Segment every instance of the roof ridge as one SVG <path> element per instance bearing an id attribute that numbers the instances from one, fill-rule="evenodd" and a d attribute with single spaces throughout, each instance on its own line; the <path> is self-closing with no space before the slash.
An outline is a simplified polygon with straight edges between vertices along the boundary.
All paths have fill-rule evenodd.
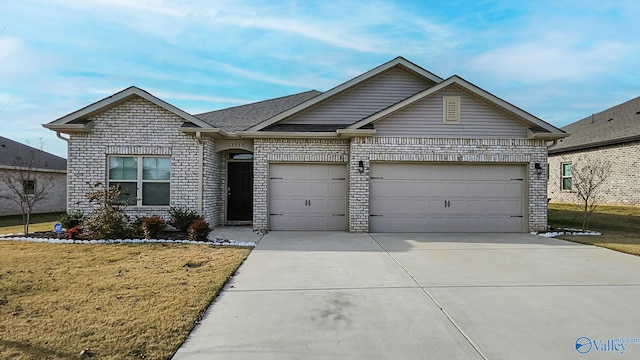
<path id="1" fill-rule="evenodd" d="M 214 110 L 202 113 L 194 114 L 194 116 L 198 116 L 212 113 L 216 112 L 236 109 L 248 106 L 251 106 L 267 102 L 284 99 L 285 98 L 296 96 L 309 93 L 317 92 L 319 96 L 322 92 L 314 89 L 311 90 L 303 91 L 303 92 L 286 95 L 274 98 L 266 99 L 258 101 L 245 104 L 228 107 L 222 109 Z"/>

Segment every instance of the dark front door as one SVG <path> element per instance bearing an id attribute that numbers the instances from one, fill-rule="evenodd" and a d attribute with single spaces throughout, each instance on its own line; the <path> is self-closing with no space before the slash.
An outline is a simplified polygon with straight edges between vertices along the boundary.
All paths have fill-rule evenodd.
<path id="1" fill-rule="evenodd" d="M 252 209 L 253 181 L 253 162 L 228 162 L 228 174 L 227 221 L 251 221 L 253 213 Z"/>

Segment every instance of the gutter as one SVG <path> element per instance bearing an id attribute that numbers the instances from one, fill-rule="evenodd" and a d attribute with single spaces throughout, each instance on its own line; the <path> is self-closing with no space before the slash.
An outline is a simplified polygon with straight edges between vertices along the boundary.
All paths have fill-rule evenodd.
<path id="1" fill-rule="evenodd" d="M 579 145 L 569 146 L 550 150 L 549 153 L 552 154 L 561 153 L 580 150 L 594 148 L 603 146 L 621 144 L 629 142 L 638 141 L 640 140 L 640 135 L 636 135 L 628 137 L 602 141 Z"/>

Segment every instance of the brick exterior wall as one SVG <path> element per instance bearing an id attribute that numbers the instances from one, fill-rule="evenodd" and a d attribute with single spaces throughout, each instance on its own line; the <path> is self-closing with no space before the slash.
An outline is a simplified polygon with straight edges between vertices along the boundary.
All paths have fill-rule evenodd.
<path id="1" fill-rule="evenodd" d="M 546 141 L 521 139 L 447 139 L 374 137 L 346 139 L 254 139 L 254 205 L 253 228 L 265 232 L 268 228 L 269 163 L 323 163 L 346 164 L 348 168 L 348 231 L 365 232 L 369 230 L 369 174 L 358 172 L 358 164 L 361 159 L 368 170 L 370 161 L 404 162 L 483 163 L 528 164 L 528 225 L 530 231 L 547 229 L 546 195 L 547 177 L 535 175 L 534 163 L 539 162 L 546 169 Z M 93 127 L 90 133 L 70 135 L 68 170 L 68 209 L 81 211 L 88 215 L 93 208 L 83 196 L 92 189 L 90 184 L 107 181 L 107 159 L 109 155 L 162 155 L 171 157 L 171 205 L 188 208 L 200 212 L 214 226 L 224 223 L 225 175 L 224 152 L 215 152 L 215 139 L 203 138 L 201 144 L 194 136 L 181 133 L 182 118 L 140 98 L 134 98 L 91 118 Z M 129 214 L 138 216 L 156 214 L 166 216 L 167 206 L 128 207 Z"/>
<path id="2" fill-rule="evenodd" d="M 206 173 L 201 171 L 203 153 L 210 155 L 214 146 L 213 140 L 206 140 L 202 146 L 194 136 L 185 134 L 179 130 L 183 122 L 182 118 L 148 101 L 136 97 L 92 117 L 93 127 L 90 133 L 71 134 L 69 142 L 68 178 L 68 211 L 79 210 L 88 215 L 94 207 L 85 200 L 85 194 L 91 190 L 94 182 L 107 182 L 107 155 L 159 155 L 171 157 L 171 205 L 186 208 L 203 213 L 213 226 L 219 224 L 219 207 L 213 203 L 216 199 L 216 190 L 203 198 L 201 188 L 214 189 L 220 188 L 207 186 L 218 174 L 219 158 L 212 156 L 207 159 L 208 168 Z M 168 206 L 131 206 L 127 208 L 128 214 L 138 216 L 157 214 L 166 217 Z"/>
<path id="3" fill-rule="evenodd" d="M 367 232 L 369 228 L 369 179 L 368 170 L 361 174 L 358 170 L 359 160 L 363 161 L 367 170 L 371 161 L 408 162 L 448 162 L 528 164 L 528 227 L 530 231 L 545 230 L 547 225 L 546 188 L 546 177 L 536 175 L 534 165 L 537 161 L 546 169 L 546 141 L 521 139 L 439 139 L 417 138 L 354 138 L 350 140 L 330 139 L 257 139 L 254 143 L 254 218 L 253 225 L 255 230 L 264 231 L 268 230 L 268 170 L 270 162 L 292 162 L 347 163 L 349 171 L 348 218 L 348 227 L 350 232 Z"/>
<path id="4" fill-rule="evenodd" d="M 612 165 L 610 175 L 599 191 L 601 203 L 611 205 L 619 205 L 640 206 L 640 170 L 640 141 L 606 146 L 596 148 L 549 155 L 549 173 L 548 196 L 551 202 L 558 203 L 574 203 L 579 200 L 573 192 L 561 190 L 561 164 L 568 162 L 575 164 L 582 160 L 592 163 L 600 163 L 604 161 L 610 161 Z"/>
<path id="5" fill-rule="evenodd" d="M 215 142 L 211 139 L 205 139 L 203 146 L 203 160 L 204 164 L 203 169 L 203 206 L 202 213 L 207 221 L 213 226 L 223 224 L 224 204 L 223 200 L 224 188 L 224 176 L 222 154 L 219 152 L 215 152 Z"/>

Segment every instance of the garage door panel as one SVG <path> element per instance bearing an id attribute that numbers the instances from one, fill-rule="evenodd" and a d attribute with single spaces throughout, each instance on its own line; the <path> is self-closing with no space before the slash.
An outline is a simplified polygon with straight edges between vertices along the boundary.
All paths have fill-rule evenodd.
<path id="1" fill-rule="evenodd" d="M 448 232 L 462 231 L 517 232 L 523 231 L 524 221 L 524 165 L 426 164 L 379 164 L 373 163 L 371 167 L 370 200 L 370 214 L 375 215 L 370 218 L 370 231 L 415 231 Z"/>
<path id="2" fill-rule="evenodd" d="M 329 164 L 270 164 L 269 210 L 270 214 L 269 225 L 271 230 L 346 230 L 346 166 Z"/>

